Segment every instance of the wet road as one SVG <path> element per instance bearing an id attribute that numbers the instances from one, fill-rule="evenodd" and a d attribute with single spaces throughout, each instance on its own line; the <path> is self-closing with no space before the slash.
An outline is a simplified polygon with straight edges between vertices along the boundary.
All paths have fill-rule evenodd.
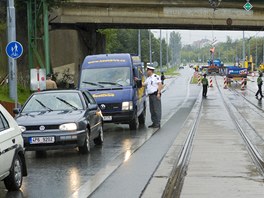
<path id="1" fill-rule="evenodd" d="M 24 180 L 22 188 L 20 192 L 16 192 L 8 193 L 4 188 L 3 182 L 0 182 L 0 197 L 35 197 L 41 198 L 52 197 L 69 197 L 80 190 L 81 186 L 88 183 L 99 184 L 125 161 L 129 159 L 130 155 L 136 151 L 141 146 L 156 132 L 145 127 L 141 128 L 137 131 L 130 131 L 127 125 L 122 125 L 106 124 L 104 132 L 105 137 L 103 146 L 97 146 L 93 147 L 89 155 L 82 155 L 73 149 L 66 150 L 50 151 L 40 156 L 36 156 L 35 152 L 26 152 L 26 157 L 29 175 Z M 187 68 L 181 71 L 181 76 L 177 78 L 168 79 L 166 83 L 170 84 L 163 94 L 162 101 L 163 115 L 162 122 L 164 123 L 176 112 L 178 108 L 189 96 L 190 91 L 189 82 L 190 77 L 193 71 Z M 191 85 L 192 89 L 195 89 L 197 94 L 200 88 L 194 85 Z M 148 114 L 147 119 L 146 126 L 150 124 L 150 116 Z"/>

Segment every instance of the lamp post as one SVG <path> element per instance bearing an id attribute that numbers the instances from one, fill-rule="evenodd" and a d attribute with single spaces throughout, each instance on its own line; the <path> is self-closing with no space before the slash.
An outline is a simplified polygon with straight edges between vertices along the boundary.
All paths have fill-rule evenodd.
<path id="1" fill-rule="evenodd" d="M 167 68 L 169 65 L 168 66 L 169 59 L 169 47 L 168 36 L 168 32 L 166 32 L 166 39 L 167 43 L 166 52 L 166 62 Z"/>
<path id="2" fill-rule="evenodd" d="M 245 56 L 246 58 L 245 49 L 245 33 L 243 30 L 243 64 L 245 67 Z"/>
<path id="3" fill-rule="evenodd" d="M 151 32 L 149 29 L 149 56 L 150 66 L 152 63 L 152 53 L 151 40 Z"/>
<path id="4" fill-rule="evenodd" d="M 256 50 L 255 63 L 255 64 L 257 68 L 258 58 L 258 50 L 257 41 L 257 37 L 256 40 Z"/>
<path id="5" fill-rule="evenodd" d="M 141 31 L 139 28 L 138 33 L 138 56 L 141 57 Z"/>

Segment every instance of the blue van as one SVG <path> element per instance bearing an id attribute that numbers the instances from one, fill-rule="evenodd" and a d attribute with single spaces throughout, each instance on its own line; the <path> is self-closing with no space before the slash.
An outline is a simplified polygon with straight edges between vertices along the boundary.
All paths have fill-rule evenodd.
<path id="1" fill-rule="evenodd" d="M 146 115 L 146 97 L 145 88 L 141 86 L 145 78 L 143 69 L 139 57 L 128 54 L 103 54 L 101 55 L 95 55 L 87 56 L 82 64 L 79 85 L 79 89 L 84 90 L 89 90 L 97 102 L 102 111 L 104 119 L 104 122 L 108 122 L 122 124 L 129 124 L 129 128 L 132 130 L 136 130 L 140 124 L 144 124 Z M 138 77 L 139 81 L 135 82 L 133 77 Z"/>

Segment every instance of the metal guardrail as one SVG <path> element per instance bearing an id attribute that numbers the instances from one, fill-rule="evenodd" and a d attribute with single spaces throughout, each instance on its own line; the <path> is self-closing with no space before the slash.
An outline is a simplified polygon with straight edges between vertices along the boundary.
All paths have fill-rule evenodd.
<path id="1" fill-rule="evenodd" d="M 2 80 L 1 79 L 0 86 L 4 85 L 4 84 L 8 78 L 8 73 L 7 76 L 6 74 Z"/>

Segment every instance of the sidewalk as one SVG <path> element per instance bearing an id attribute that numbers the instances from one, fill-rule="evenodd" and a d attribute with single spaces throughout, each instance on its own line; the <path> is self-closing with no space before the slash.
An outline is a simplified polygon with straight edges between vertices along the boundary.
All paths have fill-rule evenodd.
<path id="1" fill-rule="evenodd" d="M 182 189 L 181 198 L 212 198 L 210 197 L 221 198 L 225 197 L 230 198 L 236 197 L 243 198 L 250 198 L 248 197 L 261 198 L 264 196 L 264 186 L 263 179 L 259 174 L 245 146 L 243 141 L 231 119 L 218 92 L 216 87 L 209 91 L 208 99 L 203 100 L 203 105 L 200 123 L 195 136 L 193 144 L 193 149 L 190 160 L 186 177 Z"/>

